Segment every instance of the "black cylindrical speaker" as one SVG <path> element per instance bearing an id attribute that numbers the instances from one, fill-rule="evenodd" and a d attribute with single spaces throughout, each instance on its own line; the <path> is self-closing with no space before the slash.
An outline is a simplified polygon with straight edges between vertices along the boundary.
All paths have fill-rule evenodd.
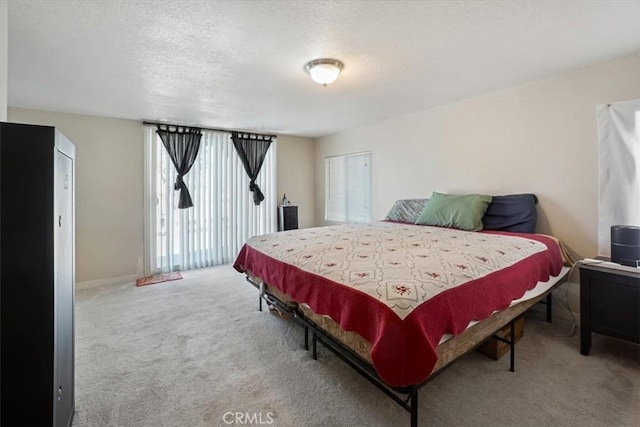
<path id="1" fill-rule="evenodd" d="M 615 225 L 611 227 L 611 260 L 616 263 L 636 267 L 640 267 L 640 227 L 628 225 Z"/>

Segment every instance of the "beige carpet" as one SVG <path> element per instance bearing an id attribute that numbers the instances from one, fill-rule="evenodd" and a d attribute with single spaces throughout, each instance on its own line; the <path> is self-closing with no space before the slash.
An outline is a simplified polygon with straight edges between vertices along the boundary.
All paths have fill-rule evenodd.
<path id="1" fill-rule="evenodd" d="M 321 346 L 317 362 L 302 348 L 302 329 L 274 315 L 257 311 L 257 291 L 229 266 L 182 273 L 185 279 L 138 288 L 133 283 L 79 291 L 76 298 L 76 412 L 74 426 L 213 426 L 240 425 L 229 412 L 241 412 L 240 421 L 254 421 L 252 425 L 297 426 L 409 426 L 409 414 Z M 542 308 L 526 317 L 525 335 L 516 348 L 516 373 L 508 373 L 508 355 L 497 362 L 473 351 L 420 390 L 419 426 L 640 426 L 640 347 L 603 336 L 595 336 L 591 356 L 580 356 L 578 336 L 565 337 L 570 325 L 558 318 L 552 325 L 545 322 Z"/>

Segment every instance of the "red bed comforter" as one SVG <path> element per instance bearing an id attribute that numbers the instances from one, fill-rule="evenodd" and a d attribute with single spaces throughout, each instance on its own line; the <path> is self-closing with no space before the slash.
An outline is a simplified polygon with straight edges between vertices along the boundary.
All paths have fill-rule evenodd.
<path id="1" fill-rule="evenodd" d="M 382 222 L 368 225 L 355 224 L 298 230 L 253 237 L 243 246 L 233 266 L 240 272 L 250 272 L 299 302 L 307 304 L 317 314 L 329 316 L 347 331 L 355 331 L 371 343 L 371 359 L 380 377 L 389 385 L 398 387 L 419 384 L 428 378 L 437 361 L 436 348 L 444 334 L 460 335 L 472 320 L 481 320 L 504 308 L 537 284 L 559 274 L 562 267 L 562 257 L 558 245 L 553 239 L 539 235 L 495 232 L 468 232 L 443 228 Z"/>

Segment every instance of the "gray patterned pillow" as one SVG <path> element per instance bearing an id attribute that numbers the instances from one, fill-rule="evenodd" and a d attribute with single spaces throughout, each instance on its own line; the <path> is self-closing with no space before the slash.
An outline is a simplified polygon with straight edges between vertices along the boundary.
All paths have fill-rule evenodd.
<path id="1" fill-rule="evenodd" d="M 413 224 L 418 218 L 424 209 L 425 206 L 428 199 L 403 199 L 396 201 L 385 219 L 391 221 L 410 223 Z"/>

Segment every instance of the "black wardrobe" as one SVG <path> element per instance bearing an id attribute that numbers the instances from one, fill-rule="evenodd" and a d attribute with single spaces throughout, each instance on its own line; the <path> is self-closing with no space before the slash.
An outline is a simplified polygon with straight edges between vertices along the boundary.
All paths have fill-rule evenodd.
<path id="1" fill-rule="evenodd" d="M 70 426 L 74 410 L 74 169 L 75 148 L 73 144 L 53 127 L 5 123 L 0 123 L 0 261 L 1 346 L 0 425 Z"/>

